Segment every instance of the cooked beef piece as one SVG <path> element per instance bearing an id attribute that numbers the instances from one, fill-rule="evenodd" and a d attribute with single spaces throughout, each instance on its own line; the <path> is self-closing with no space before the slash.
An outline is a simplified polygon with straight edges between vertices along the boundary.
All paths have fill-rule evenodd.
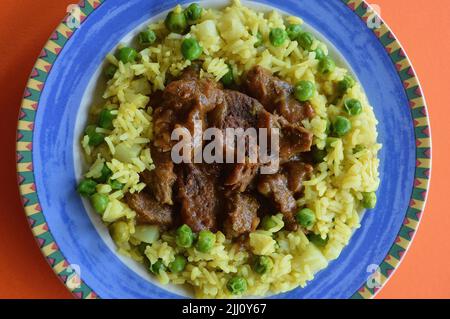
<path id="1" fill-rule="evenodd" d="M 245 91 L 251 96 L 259 100 L 269 112 L 273 112 L 277 110 L 277 107 L 281 100 L 292 93 L 292 86 L 288 83 L 272 75 L 270 71 L 260 66 L 255 66 L 248 71 L 243 83 Z"/>
<path id="2" fill-rule="evenodd" d="M 206 123 L 205 113 L 202 109 L 200 105 L 196 105 L 190 110 L 184 120 L 180 124 L 176 124 L 175 127 L 183 127 L 188 129 L 191 134 L 192 137 L 195 138 L 195 134 L 194 136 L 196 125 L 201 122 L 201 127 L 198 127 L 199 131 L 201 129 L 200 133 L 202 134 L 204 129 L 205 128 L 207 124 Z M 200 137 L 200 141 L 202 141 L 201 135 Z"/>
<path id="3" fill-rule="evenodd" d="M 224 138 L 226 138 L 226 128 L 243 129 L 242 134 L 246 133 L 245 131 L 251 128 L 255 128 L 255 133 L 258 133 L 256 129 L 258 125 L 259 114 L 264 111 L 263 106 L 258 101 L 239 92 L 227 90 L 226 89 L 223 102 L 216 106 L 216 108 L 208 114 L 209 126 L 217 128 L 222 130 Z M 249 137 L 245 135 L 245 156 L 250 157 L 250 145 Z M 240 141 L 237 136 L 234 141 L 227 141 L 229 144 L 234 142 L 235 147 Z M 255 140 L 254 149 L 252 150 L 257 156 L 257 140 Z M 224 149 L 224 153 L 226 156 L 228 152 L 233 150 L 226 147 Z M 235 159 L 237 154 L 234 152 Z"/>
<path id="4" fill-rule="evenodd" d="M 247 74 L 246 78 L 243 83 L 246 93 L 260 101 L 269 112 L 278 114 L 284 117 L 291 123 L 296 123 L 308 118 L 312 118 L 314 115 L 314 111 L 308 102 L 300 102 L 295 99 L 293 95 L 293 86 L 286 82 L 271 74 L 270 71 L 260 66 L 254 66 Z"/>
<path id="5" fill-rule="evenodd" d="M 149 105 L 147 106 L 151 106 L 153 109 L 153 110 L 157 109 L 160 105 L 162 100 L 163 91 L 159 90 L 152 92 L 149 98 Z"/>
<path id="6" fill-rule="evenodd" d="M 266 111 L 262 111 L 259 115 L 258 120 L 258 128 L 265 128 L 269 129 L 269 134 L 270 132 L 270 128 L 280 128 L 279 117 L 280 116 L 274 115 Z"/>
<path id="7" fill-rule="evenodd" d="M 153 116 L 153 126 L 155 138 L 153 144 L 155 148 L 162 152 L 169 152 L 173 146 L 173 142 L 171 140 L 171 136 L 175 121 L 176 121 L 176 114 L 174 110 L 163 107 L 159 107 L 155 109 Z"/>
<path id="8" fill-rule="evenodd" d="M 178 78 L 180 80 L 196 80 L 200 78 L 200 74 L 201 66 L 199 63 L 193 63 L 188 67 L 182 71 L 182 72 Z"/>
<path id="9" fill-rule="evenodd" d="M 163 95 L 163 104 L 167 107 L 175 110 L 185 115 L 194 106 L 199 105 L 201 109 L 207 112 L 211 111 L 223 98 L 223 91 L 219 88 L 215 82 L 207 79 L 200 80 L 180 80 L 172 82 L 165 88 Z"/>
<path id="10" fill-rule="evenodd" d="M 135 193 L 134 194 L 128 193 L 125 198 L 127 203 L 131 209 L 133 209 L 137 213 L 136 219 L 138 224 L 148 224 L 157 225 L 165 227 L 170 227 L 173 223 L 174 220 L 172 208 L 170 206 L 161 204 L 153 198 L 153 196 L 145 192 Z"/>
<path id="11" fill-rule="evenodd" d="M 192 137 L 194 134 L 194 120 L 205 121 L 206 114 L 222 101 L 224 93 L 214 81 L 202 79 L 203 80 L 179 80 L 171 82 L 165 89 L 162 95 L 160 107 L 155 110 L 153 118 L 154 124 L 154 146 L 165 152 L 170 151 L 175 142 L 171 140 L 171 135 L 176 124 L 186 127 L 190 130 Z"/>
<path id="12" fill-rule="evenodd" d="M 263 195 L 271 200 L 272 204 L 276 210 L 280 211 L 284 216 L 285 223 L 288 230 L 294 230 L 298 228 L 294 215 L 297 210 L 296 198 L 300 196 L 303 189 L 303 181 L 311 176 L 313 169 L 311 165 L 303 163 L 299 161 L 291 161 L 283 165 L 280 173 L 269 175 L 260 175 L 257 186 L 258 191 Z"/>
<path id="13" fill-rule="evenodd" d="M 255 231 L 260 221 L 257 214 L 259 206 L 258 201 L 251 195 L 239 193 L 234 193 L 226 198 L 225 209 L 227 216 L 224 225 L 224 230 L 227 237 L 230 238 L 238 237 L 242 235 Z"/>
<path id="14" fill-rule="evenodd" d="M 220 129 L 233 128 L 241 128 L 245 130 L 249 128 L 257 128 L 258 116 L 263 107 L 258 101 L 244 94 L 237 91 L 225 90 L 225 92 L 223 103 L 217 105 L 213 111 L 208 115 L 209 119 L 209 123 L 211 127 L 215 127 Z"/>
<path id="15" fill-rule="evenodd" d="M 257 128 L 258 124 L 258 120 L 260 112 L 264 111 L 263 107 L 258 101 L 239 92 L 235 91 L 226 90 L 225 93 L 224 103 L 219 104 L 215 109 L 208 114 L 209 126 L 221 129 L 225 135 L 225 129 L 230 128 L 246 130 L 250 128 Z M 225 185 L 242 192 L 246 190 L 247 187 L 256 175 L 259 167 L 258 163 L 250 163 L 248 156 L 250 156 L 249 143 L 248 138 L 245 142 L 246 152 L 245 150 L 246 163 L 237 163 L 229 166 L 225 181 Z M 224 156 L 231 150 L 225 147 L 224 150 Z M 237 153 L 234 151 L 235 160 L 237 160 Z M 257 148 L 254 151 L 257 156 Z M 234 142 L 237 147 L 237 141 L 234 141 Z"/>
<path id="16" fill-rule="evenodd" d="M 282 117 L 265 112 L 261 112 L 259 117 L 258 126 L 260 128 L 267 128 L 269 136 L 270 138 L 271 128 L 279 129 L 279 156 L 281 162 L 285 162 L 299 155 L 300 153 L 310 151 L 314 135 L 304 128 L 299 124 L 292 124 Z M 270 141 L 268 141 L 268 146 L 271 146 Z"/>
<path id="17" fill-rule="evenodd" d="M 244 192 L 257 175 L 259 167 L 259 163 L 253 163 L 248 162 L 242 163 L 230 164 L 230 167 L 225 179 L 224 185 L 228 186 L 232 189 L 240 192 Z"/>
<path id="18" fill-rule="evenodd" d="M 163 153 L 152 147 L 151 152 L 152 158 L 155 165 L 155 169 L 151 171 L 145 170 L 141 175 L 143 181 L 147 186 L 157 201 L 161 204 L 173 205 L 172 190 L 174 184 L 177 178 L 174 172 L 174 165 L 171 158 L 171 153 L 167 152 Z"/>
<path id="19" fill-rule="evenodd" d="M 217 229 L 217 219 L 220 212 L 221 205 L 218 179 L 217 172 L 214 168 L 208 165 L 182 164 L 178 168 L 178 177 L 177 181 L 178 189 L 178 199 L 181 205 L 181 216 L 182 222 L 190 226 L 193 231 L 197 232 L 204 229 L 214 230 Z"/>
<path id="20" fill-rule="evenodd" d="M 258 182 L 258 191 L 265 196 L 273 199 L 278 210 L 284 213 L 289 212 L 297 205 L 291 191 L 289 190 L 288 185 L 288 178 L 284 174 L 278 173 L 277 174 L 265 175 L 260 175 Z"/>
<path id="21" fill-rule="evenodd" d="M 303 185 L 302 184 L 304 180 L 309 179 L 313 171 L 313 167 L 311 165 L 303 163 L 299 161 L 292 161 L 283 165 L 283 173 L 287 176 L 288 180 L 288 188 L 293 194 L 296 199 L 300 196 L 303 189 Z"/>
<path id="22" fill-rule="evenodd" d="M 295 211 L 297 207 L 296 201 L 293 195 L 288 186 L 288 179 L 285 175 L 281 173 L 269 175 L 260 175 L 257 187 L 259 192 L 265 196 L 271 199 L 272 203 L 277 211 L 281 212 L 284 216 L 285 225 L 288 230 L 293 230 L 297 229 L 297 225 L 294 216 Z"/>
<path id="23" fill-rule="evenodd" d="M 293 124 L 285 123 L 281 120 L 280 141 L 280 158 L 281 162 L 289 160 L 303 152 L 308 152 L 311 148 L 313 138 L 313 134 L 301 126 L 297 124 Z"/>

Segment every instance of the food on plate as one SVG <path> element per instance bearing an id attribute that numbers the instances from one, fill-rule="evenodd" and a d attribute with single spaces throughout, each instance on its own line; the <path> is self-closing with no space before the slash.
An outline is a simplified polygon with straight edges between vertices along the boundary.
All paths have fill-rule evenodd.
<path id="1" fill-rule="evenodd" d="M 172 9 L 163 20 L 151 24 L 137 36 L 138 47 L 120 46 L 115 53 L 108 56 L 104 74 L 107 85 L 102 104 L 91 107 L 88 124 L 81 141 L 89 166 L 78 186 L 79 193 L 90 200 L 95 211 L 106 224 L 119 252 L 140 262 L 163 284 L 188 285 L 199 298 L 257 296 L 285 292 L 306 284 L 332 260 L 336 259 L 360 224 L 361 212 L 375 207 L 379 182 L 377 154 L 381 147 L 377 142 L 377 120 L 360 84 L 330 56 L 326 45 L 305 29 L 302 19 L 277 12 L 257 12 L 236 1 L 221 10 L 204 8 L 197 4 Z M 262 173 L 266 163 L 250 160 L 255 145 L 244 142 L 244 161 L 234 163 L 174 162 L 172 151 L 177 142 L 171 134 L 179 127 L 195 136 L 199 122 L 201 134 L 211 127 L 224 134 L 229 129 L 276 129 L 279 133 L 279 168 L 270 174 Z M 224 143 L 223 150 L 234 158 L 238 157 Z M 204 141 L 199 144 L 201 150 L 207 147 Z M 256 148 L 262 147 L 259 139 Z M 269 134 L 269 141 L 276 138 Z"/>

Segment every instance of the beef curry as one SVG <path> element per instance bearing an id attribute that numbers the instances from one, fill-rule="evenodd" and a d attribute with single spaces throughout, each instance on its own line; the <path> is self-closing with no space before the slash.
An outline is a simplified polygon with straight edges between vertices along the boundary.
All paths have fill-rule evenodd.
<path id="1" fill-rule="evenodd" d="M 221 231 L 229 238 L 239 238 L 255 230 L 265 215 L 282 212 L 287 230 L 294 230 L 299 227 L 294 216 L 298 209 L 296 202 L 302 195 L 302 182 L 310 177 L 313 169 L 305 154 L 310 151 L 312 143 L 312 134 L 301 125 L 301 120 L 310 119 L 315 115 L 309 102 L 299 102 L 293 96 L 293 86 L 271 74 L 264 68 L 257 66 L 248 71 L 241 85 L 233 90 L 224 88 L 212 79 L 200 77 L 199 67 L 193 65 L 184 71 L 182 75 L 168 84 L 164 91 L 156 93 L 150 100 L 154 109 L 154 138 L 151 144 L 151 153 L 156 169 L 141 173 L 141 180 L 148 186 L 140 193 L 128 194 L 126 198 L 128 204 L 137 214 L 137 222 L 141 224 L 154 224 L 166 229 L 174 229 L 185 223 L 195 232 L 203 230 Z M 203 128 L 215 128 L 222 130 L 229 128 L 268 128 L 278 128 L 280 133 L 280 169 L 274 174 L 266 175 L 260 174 L 261 163 L 246 162 L 231 164 L 198 164 L 188 163 L 174 164 L 171 158 L 171 150 L 174 144 L 171 138 L 172 131 L 178 127 L 184 127 L 193 133 L 195 121 L 201 121 Z"/>

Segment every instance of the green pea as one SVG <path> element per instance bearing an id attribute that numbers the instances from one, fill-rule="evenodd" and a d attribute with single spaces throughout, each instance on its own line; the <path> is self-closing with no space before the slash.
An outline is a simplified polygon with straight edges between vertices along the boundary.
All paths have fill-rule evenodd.
<path id="1" fill-rule="evenodd" d="M 244 293 L 247 289 L 247 282 L 244 277 L 234 276 L 236 277 L 232 277 L 227 283 L 227 289 L 234 295 L 239 295 Z"/>
<path id="2" fill-rule="evenodd" d="M 185 268 L 187 263 L 187 258 L 182 255 L 176 255 L 175 258 L 175 260 L 169 264 L 169 268 L 172 273 L 179 273 L 183 271 L 184 271 Z"/>
<path id="3" fill-rule="evenodd" d="M 326 74 L 330 73 L 334 71 L 336 67 L 334 60 L 329 57 L 326 57 L 319 61 L 319 70 L 322 74 Z"/>
<path id="4" fill-rule="evenodd" d="M 255 36 L 257 40 L 254 45 L 255 48 L 257 48 L 263 45 L 263 37 L 261 33 L 259 32 L 257 32 Z"/>
<path id="5" fill-rule="evenodd" d="M 297 24 L 291 24 L 287 26 L 286 31 L 288 36 L 292 41 L 296 40 L 298 36 L 302 33 L 302 29 L 301 25 Z"/>
<path id="6" fill-rule="evenodd" d="M 109 202 L 109 199 L 107 195 L 97 193 L 91 196 L 91 202 L 96 212 L 100 214 L 103 214 L 105 211 Z"/>
<path id="7" fill-rule="evenodd" d="M 124 47 L 120 49 L 118 54 L 119 56 L 119 60 L 125 64 L 127 63 L 131 63 L 135 62 L 138 56 L 138 54 L 136 50 L 132 48 L 128 47 Z"/>
<path id="8" fill-rule="evenodd" d="M 325 247 L 328 242 L 328 237 L 324 239 L 319 235 L 312 233 L 311 233 L 307 235 L 308 239 L 308 240 L 314 244 L 319 247 Z"/>
<path id="9" fill-rule="evenodd" d="M 354 79 L 351 76 L 345 75 L 343 79 L 344 80 L 339 81 L 338 84 L 338 89 L 341 94 L 344 94 L 348 89 L 352 88 L 355 84 L 356 83 Z"/>
<path id="10" fill-rule="evenodd" d="M 113 190 L 122 190 L 124 186 L 125 185 L 116 180 L 110 180 L 109 184 Z"/>
<path id="11" fill-rule="evenodd" d="M 307 32 L 302 32 L 304 33 L 300 33 L 297 38 L 297 41 L 301 47 L 305 50 L 311 50 L 311 48 L 314 42 L 314 37 L 311 33 Z"/>
<path id="12" fill-rule="evenodd" d="M 115 65 L 111 64 L 110 64 L 105 68 L 104 72 L 105 76 L 109 79 L 112 79 L 117 71 L 117 67 Z"/>
<path id="13" fill-rule="evenodd" d="M 316 55 L 316 60 L 320 60 L 319 61 L 323 60 L 326 56 L 325 52 L 319 47 L 314 51 Z"/>
<path id="14" fill-rule="evenodd" d="M 261 223 L 261 227 L 265 230 L 267 231 L 277 226 L 277 224 L 271 216 L 265 216 L 262 221 Z"/>
<path id="15" fill-rule="evenodd" d="M 113 223 L 110 227 L 110 232 L 111 236 L 116 243 L 127 243 L 130 238 L 130 233 L 129 228 L 127 223 L 123 221 Z"/>
<path id="16" fill-rule="evenodd" d="M 261 275 L 265 274 L 273 268 L 273 262 L 271 258 L 267 256 L 257 256 L 255 259 L 253 266 L 253 270 L 257 273 Z"/>
<path id="17" fill-rule="evenodd" d="M 108 109 L 103 109 L 100 114 L 99 117 L 99 122 L 98 120 L 99 127 L 106 129 L 111 130 L 114 128 L 113 124 L 113 120 L 114 120 L 116 116 L 112 114 L 112 111 Z"/>
<path id="18" fill-rule="evenodd" d="M 344 101 L 344 107 L 346 111 L 349 115 L 355 116 L 361 114 L 362 112 L 362 105 L 360 101 L 356 99 L 348 99 Z"/>
<path id="19" fill-rule="evenodd" d="M 157 38 L 155 32 L 152 30 L 147 30 L 142 32 L 141 32 L 138 37 L 140 45 L 144 46 L 148 46 L 151 45 L 155 42 Z"/>
<path id="20" fill-rule="evenodd" d="M 194 239 L 194 235 L 190 227 L 186 225 L 183 225 L 177 229 L 176 232 L 176 244 L 180 247 L 184 248 L 188 248 L 192 246 L 193 244 Z"/>
<path id="21" fill-rule="evenodd" d="M 272 45 L 276 47 L 279 47 L 283 45 L 287 38 L 288 37 L 286 31 L 280 28 L 272 28 L 269 35 L 269 39 Z"/>
<path id="22" fill-rule="evenodd" d="M 203 230 L 201 231 L 200 231 L 196 245 L 196 249 L 199 251 L 203 253 L 207 253 L 212 249 L 214 245 L 216 240 L 216 236 L 211 231 L 207 230 Z"/>
<path id="23" fill-rule="evenodd" d="M 96 132 L 96 126 L 92 125 L 91 125 L 86 128 L 85 133 L 88 135 L 89 139 L 89 145 L 92 146 L 97 146 L 104 142 L 104 138 L 105 138 L 103 134 Z"/>
<path id="24" fill-rule="evenodd" d="M 201 17 L 203 12 L 203 8 L 198 4 L 197 3 L 193 3 L 187 7 L 184 12 L 187 22 L 187 23 L 191 25 L 196 23 Z"/>
<path id="25" fill-rule="evenodd" d="M 362 203 L 364 208 L 368 209 L 372 209 L 375 208 L 377 201 L 377 197 L 375 193 L 376 192 L 366 192 L 362 193 L 363 198 Z"/>
<path id="26" fill-rule="evenodd" d="M 168 30 L 173 33 L 181 34 L 185 34 L 187 30 L 188 25 L 186 17 L 184 13 L 182 12 L 178 12 L 170 11 L 165 20 L 165 25 Z"/>
<path id="27" fill-rule="evenodd" d="M 101 176 L 95 180 L 99 183 L 102 184 L 106 183 L 111 176 L 112 176 L 112 172 L 106 164 L 104 164 L 101 171 Z"/>
<path id="28" fill-rule="evenodd" d="M 328 153 L 326 150 L 326 149 L 321 150 L 316 147 L 312 150 L 312 158 L 314 163 L 316 164 L 324 162 L 325 157 L 329 154 Z"/>
<path id="29" fill-rule="evenodd" d="M 351 129 L 351 122 L 346 118 L 342 116 L 337 116 L 333 124 L 333 133 L 337 135 L 338 137 L 342 137 L 348 133 Z"/>
<path id="30" fill-rule="evenodd" d="M 297 100 L 302 101 L 300 102 L 305 102 L 309 100 L 314 96 L 315 90 L 315 86 L 313 82 L 309 81 L 300 81 L 295 87 L 294 93 Z"/>
<path id="31" fill-rule="evenodd" d="M 96 191 L 96 188 L 97 184 L 94 180 L 90 179 L 85 179 L 80 182 L 78 186 L 78 192 L 83 196 L 89 196 L 93 195 Z"/>
<path id="32" fill-rule="evenodd" d="M 315 219 L 315 214 L 311 209 L 307 208 L 303 208 L 295 216 L 297 223 L 304 227 L 308 229 L 314 225 L 316 218 Z"/>
<path id="33" fill-rule="evenodd" d="M 92 134 L 94 135 L 89 136 L 89 145 L 92 146 L 97 146 L 101 144 L 104 140 L 104 135 L 99 133 Z"/>
<path id="34" fill-rule="evenodd" d="M 229 70 L 227 74 L 224 75 L 221 79 L 222 84 L 226 87 L 229 87 L 233 85 L 234 83 L 234 77 L 233 70 L 229 65 Z"/>
<path id="35" fill-rule="evenodd" d="M 166 269 L 166 268 L 162 260 L 163 259 L 158 259 L 155 263 L 151 265 L 150 270 L 153 274 L 158 275 L 163 271 Z"/>
<path id="36" fill-rule="evenodd" d="M 203 49 L 200 45 L 196 39 L 192 38 L 185 38 L 182 43 L 181 50 L 183 55 L 186 60 L 194 60 L 198 59 L 201 55 L 203 51 Z"/>

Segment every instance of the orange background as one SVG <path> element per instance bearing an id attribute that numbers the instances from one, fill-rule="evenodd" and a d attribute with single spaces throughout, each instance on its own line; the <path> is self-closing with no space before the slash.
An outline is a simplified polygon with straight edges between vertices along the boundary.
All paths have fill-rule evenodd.
<path id="1" fill-rule="evenodd" d="M 425 0 L 372 0 L 381 7 L 381 15 L 401 41 L 413 63 L 420 78 L 428 103 L 433 139 L 433 165 L 432 180 L 427 207 L 413 245 L 399 268 L 377 298 L 450 298 L 450 213 L 449 209 L 450 149 L 450 88 L 447 80 L 450 73 L 450 27 L 450 0 L 433 1 Z M 51 33 L 65 14 L 67 5 L 78 0 L 1 0 L 0 21 L 0 126 L 1 130 L 0 139 L 0 242 L 0 298 L 72 298 L 61 284 L 43 258 L 28 227 L 21 205 L 16 184 L 15 159 L 15 135 L 18 112 L 24 87 L 37 56 Z"/>

